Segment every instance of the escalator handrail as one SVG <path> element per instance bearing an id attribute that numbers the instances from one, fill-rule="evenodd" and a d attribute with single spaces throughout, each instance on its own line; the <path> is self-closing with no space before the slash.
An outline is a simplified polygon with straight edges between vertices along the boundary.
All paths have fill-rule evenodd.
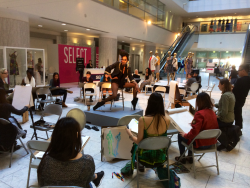
<path id="1" fill-rule="evenodd" d="M 178 36 L 174 42 L 170 47 L 168 51 L 171 51 L 173 54 L 173 52 L 176 48 L 178 46 L 177 44 L 174 48 L 174 50 L 170 50 L 174 45 L 177 41 L 177 39 L 181 39 L 184 35 L 184 33 L 187 33 L 183 31 L 185 30 L 185 29 L 189 27 L 189 25 L 186 26 L 186 27 L 182 29 L 182 32 L 180 36 Z M 165 62 L 160 68 L 160 71 L 164 68 L 166 61 L 165 61 L 167 54 L 167 52 L 161 60 L 160 63 L 161 66 L 162 62 Z M 194 25 L 194 26 L 190 31 L 189 35 L 195 32 L 194 29 L 194 28 L 198 28 L 198 27 Z M 181 41 L 182 40 L 179 40 L 178 43 L 178 45 Z M 187 38 L 189 38 L 188 36 Z"/>
<path id="2" fill-rule="evenodd" d="M 246 33 L 246 35 L 243 47 L 241 56 L 242 60 L 242 64 L 245 60 L 244 57 L 245 57 L 247 48 L 247 43 L 249 42 L 250 36 L 250 25 L 249 23 L 248 29 Z"/>

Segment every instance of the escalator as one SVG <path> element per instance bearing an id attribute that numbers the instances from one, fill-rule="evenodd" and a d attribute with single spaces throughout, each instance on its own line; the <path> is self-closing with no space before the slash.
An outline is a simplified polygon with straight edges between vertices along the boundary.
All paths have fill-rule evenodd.
<path id="1" fill-rule="evenodd" d="M 185 27 L 177 38 L 168 50 L 169 51 L 171 51 L 171 56 L 173 56 L 175 52 L 177 55 L 176 57 L 182 56 L 182 52 L 183 53 L 185 49 L 185 51 L 190 49 L 193 43 L 193 41 L 189 39 L 191 39 L 195 32 L 195 26 L 191 26 L 191 28 L 189 25 Z M 160 65 L 160 76 L 163 77 L 165 76 L 164 69 L 164 67 L 166 63 L 167 55 L 167 51 L 162 59 L 161 58 Z M 185 53 L 184 55 L 186 55 Z"/>
<path id="2" fill-rule="evenodd" d="M 248 29 L 249 30 L 247 30 L 245 39 L 245 43 L 243 47 L 242 54 L 242 64 L 246 64 L 250 65 L 250 23 Z"/>

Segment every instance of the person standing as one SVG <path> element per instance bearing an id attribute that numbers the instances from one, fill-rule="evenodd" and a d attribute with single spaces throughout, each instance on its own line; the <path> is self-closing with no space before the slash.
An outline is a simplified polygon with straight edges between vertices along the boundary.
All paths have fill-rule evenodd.
<path id="1" fill-rule="evenodd" d="M 87 64 L 86 68 L 93 68 L 92 61 L 93 60 L 89 60 L 89 64 Z"/>
<path id="2" fill-rule="evenodd" d="M 249 65 L 245 64 L 242 64 L 239 68 L 238 72 L 239 78 L 234 85 L 232 92 L 234 93 L 236 102 L 235 103 L 234 111 L 235 117 L 235 125 L 239 126 L 242 130 L 243 126 L 242 109 L 245 103 L 246 99 L 247 96 L 250 89 L 250 78 L 248 75 L 249 69 Z"/>
<path id="3" fill-rule="evenodd" d="M 149 66 L 150 70 L 151 68 L 152 74 L 153 79 L 155 76 L 154 74 L 155 70 L 155 64 L 157 63 L 158 59 L 154 56 L 152 51 L 150 51 Z"/>
<path id="4" fill-rule="evenodd" d="M 238 78 L 238 73 L 235 67 L 235 65 L 233 65 L 232 68 L 230 77 L 229 77 L 231 81 L 231 83 L 233 86 L 236 82 Z"/>
<path id="5" fill-rule="evenodd" d="M 155 53 L 157 60 L 157 62 L 155 64 L 155 69 L 156 77 L 156 81 L 157 83 L 160 79 L 160 57 L 158 56 L 158 52 Z"/>
<path id="6" fill-rule="evenodd" d="M 177 73 L 178 75 L 180 70 L 181 72 L 181 68 L 182 62 L 181 64 L 182 59 L 181 56 L 179 56 L 178 61 L 178 68 Z"/>

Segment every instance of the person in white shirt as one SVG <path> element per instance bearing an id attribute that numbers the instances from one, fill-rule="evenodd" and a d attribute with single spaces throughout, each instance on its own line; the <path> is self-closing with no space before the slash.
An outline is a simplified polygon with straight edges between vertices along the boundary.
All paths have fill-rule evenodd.
<path id="1" fill-rule="evenodd" d="M 154 73 L 155 69 L 155 64 L 157 63 L 158 59 L 154 56 L 152 51 L 150 51 L 149 66 L 150 70 L 151 68 L 152 74 L 153 79 L 155 77 Z"/>

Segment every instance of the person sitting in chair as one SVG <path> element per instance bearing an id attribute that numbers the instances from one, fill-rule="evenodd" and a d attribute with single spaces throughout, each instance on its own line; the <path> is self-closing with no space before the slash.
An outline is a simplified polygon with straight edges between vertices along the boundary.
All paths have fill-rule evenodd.
<path id="1" fill-rule="evenodd" d="M 111 83 L 111 80 L 110 75 L 109 75 L 106 73 L 104 73 L 104 77 L 103 75 L 101 79 L 100 78 L 100 83 Z M 110 87 L 110 89 L 106 88 L 104 88 L 102 89 L 103 93 L 102 91 L 103 95 L 103 100 L 105 100 L 106 96 L 106 92 L 108 92 L 110 97 L 112 95 L 112 91 Z"/>
<path id="2" fill-rule="evenodd" d="M 212 104 L 210 96 L 206 93 L 202 93 L 198 94 L 197 98 L 196 99 L 196 113 L 195 113 L 193 121 L 189 123 L 191 123 L 191 129 L 188 133 L 182 132 L 181 131 L 178 135 L 178 142 L 180 154 L 181 157 L 184 153 L 185 151 L 185 146 L 181 144 L 184 142 L 187 144 L 190 144 L 195 137 L 201 132 L 205 130 L 213 129 L 217 129 L 219 128 L 216 115 L 214 111 L 212 110 L 213 108 L 213 104 Z M 199 149 L 208 149 L 212 145 L 217 143 L 217 140 L 213 139 L 198 139 L 200 140 L 195 140 L 194 144 L 194 148 Z M 192 153 L 189 149 L 188 153 L 188 157 L 187 158 L 189 163 L 192 164 L 193 162 Z M 180 162 L 184 164 L 186 163 L 186 158 L 182 158 Z M 179 161 L 180 157 L 175 157 L 175 161 Z"/>
<path id="3" fill-rule="evenodd" d="M 148 101 L 147 107 L 145 112 L 145 116 L 144 116 L 139 119 L 138 128 L 138 135 L 134 136 L 131 131 L 131 129 L 126 129 L 127 133 L 134 143 L 131 151 L 132 153 L 132 157 L 131 161 L 132 167 L 131 169 L 133 170 L 135 165 L 135 157 L 138 145 L 143 139 L 150 137 L 167 136 L 167 131 L 169 127 L 170 123 L 170 121 L 165 115 L 163 99 L 161 94 L 157 93 L 152 93 L 149 98 Z M 165 151 L 161 149 L 162 150 L 155 150 L 151 151 L 147 150 L 139 152 L 139 158 L 140 164 L 144 165 L 140 167 L 140 171 L 144 171 L 144 166 L 155 165 L 164 163 L 166 159 L 166 153 Z"/>
<path id="4" fill-rule="evenodd" d="M 117 98 L 117 93 L 119 88 L 133 88 L 133 99 L 131 102 L 133 106 L 134 110 L 135 110 L 137 102 L 138 102 L 137 93 L 139 89 L 138 90 L 138 85 L 133 78 L 131 73 L 131 69 L 132 68 L 128 67 L 127 63 L 129 60 L 129 55 L 127 52 L 123 51 L 120 52 L 121 58 L 121 62 L 116 62 L 113 64 L 107 67 L 105 71 L 107 74 L 111 75 L 112 79 L 111 83 L 111 87 L 113 95 L 111 96 L 110 96 L 101 102 L 98 102 L 93 108 L 93 110 L 95 110 L 104 105 L 106 102 L 111 101 Z M 130 83 L 125 81 L 126 77 L 128 77 L 130 81 Z M 115 70 L 112 72 L 113 68 Z"/>
<path id="5" fill-rule="evenodd" d="M 193 76 L 196 80 L 197 83 L 199 83 L 199 87 L 196 92 L 197 93 L 202 86 L 201 83 L 201 76 L 199 76 L 199 75 L 196 71 L 195 73 L 194 71 Z"/>
<path id="6" fill-rule="evenodd" d="M 93 79 L 91 77 L 91 72 L 89 71 L 87 71 L 86 76 L 87 77 L 83 77 L 82 82 L 86 84 L 87 83 L 93 83 Z M 88 89 L 85 89 L 85 91 L 91 91 L 89 92 L 94 93 L 94 89 L 90 88 L 86 88 Z M 83 97 L 85 97 L 84 89 L 84 85 L 82 88 L 83 93 Z M 93 102 L 92 97 L 91 95 L 90 98 L 90 102 Z"/>
<path id="7" fill-rule="evenodd" d="M 187 77 L 188 79 L 186 83 L 185 89 L 187 90 L 185 91 L 191 91 L 191 89 L 190 88 L 193 83 L 197 81 L 196 80 L 193 76 L 193 73 L 188 73 Z"/>
<path id="8" fill-rule="evenodd" d="M 87 188 L 92 188 L 91 181 L 98 187 L 99 186 L 104 175 L 103 171 L 95 173 L 95 165 L 93 157 L 89 155 L 83 154 L 82 155 L 81 148 L 82 150 L 81 132 L 79 123 L 73 118 L 69 117 L 66 117 L 59 120 L 56 124 L 54 130 L 52 134 L 50 143 L 42 158 L 37 171 L 38 181 L 39 187 L 50 186 L 77 186 Z"/>
<path id="9" fill-rule="evenodd" d="M 13 90 L 11 89 L 9 89 L 9 85 L 6 81 L 5 79 L 9 78 L 8 77 L 8 72 L 6 68 L 2 68 L 1 70 L 0 68 L 0 88 L 4 89 L 7 95 L 9 94 L 9 96 L 7 96 L 7 100 L 11 105 L 13 98 Z"/>
<path id="10" fill-rule="evenodd" d="M 21 85 L 25 85 L 28 84 L 32 86 L 32 87 L 36 87 L 35 78 L 32 76 L 33 74 L 32 70 L 28 69 L 26 72 L 27 76 L 23 79 Z M 32 92 L 33 102 L 33 104 L 36 98 L 37 100 L 37 96 L 35 92 L 33 94 Z M 40 99 L 44 100 L 46 99 L 46 95 L 38 95 L 38 98 L 42 98 Z M 42 110 L 44 106 L 44 103 L 41 103 L 41 109 L 40 109 L 40 105 L 39 108 L 40 110 Z M 30 108 L 33 110 L 35 110 L 35 106 L 34 106 Z"/>
<path id="11" fill-rule="evenodd" d="M 140 91 L 142 91 L 145 86 L 146 85 L 147 85 L 151 84 L 152 80 L 152 73 L 150 68 L 146 68 L 145 73 L 145 79 L 140 85 Z"/>
<path id="12" fill-rule="evenodd" d="M 56 71 L 53 75 L 53 79 L 50 80 L 50 85 L 49 83 L 50 89 L 56 88 L 60 88 L 60 89 L 51 90 L 51 94 L 54 95 L 63 95 L 63 98 L 62 107 L 69 107 L 64 103 L 66 102 L 67 94 L 67 93 L 71 93 L 71 94 L 74 92 L 65 89 L 61 89 L 60 87 L 60 80 L 59 75 Z"/>
<path id="13" fill-rule="evenodd" d="M 18 115 L 22 115 L 29 109 L 29 105 L 24 106 L 21 110 L 19 110 L 12 106 L 12 104 L 9 104 L 7 100 L 6 99 L 6 93 L 4 89 L 0 88 L 0 117 L 9 121 L 16 127 L 17 132 L 17 136 L 22 136 L 20 137 L 25 138 L 27 133 L 27 130 L 23 130 L 21 126 L 16 119 L 12 116 L 11 117 L 11 113 Z M 7 151 L 11 148 L 7 148 L 4 146 L 8 145 L 12 146 L 14 144 L 12 143 L 6 143 L 1 146 L 0 144 L 0 150 Z M 19 145 L 15 145 L 13 150 L 17 150 L 21 148 L 21 146 Z M 8 142 L 7 140 L 4 142 Z M 6 135 L 7 137 L 9 136 L 7 135 Z M 2 137 L 1 140 L 3 139 Z"/>

